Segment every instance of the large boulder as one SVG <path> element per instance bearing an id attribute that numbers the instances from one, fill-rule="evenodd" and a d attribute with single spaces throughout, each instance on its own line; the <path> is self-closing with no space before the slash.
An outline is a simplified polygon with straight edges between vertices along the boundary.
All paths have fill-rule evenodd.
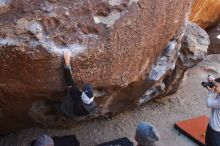
<path id="1" fill-rule="evenodd" d="M 132 106 L 150 85 L 143 81 L 145 75 L 149 73 L 152 65 L 163 50 L 169 40 L 174 37 L 181 39 L 183 31 L 179 31 L 180 27 L 184 27 L 184 22 L 188 17 L 190 7 L 192 0 L 168 0 L 164 1 L 158 0 L 104 0 L 100 1 L 92 0 L 86 0 L 82 1 L 74 0 L 8 0 L 4 0 L 0 2 L 0 105 L 0 133 L 4 133 L 12 131 L 19 128 L 31 126 L 36 122 L 42 125 L 63 126 L 63 122 L 53 125 L 54 120 L 53 111 L 49 110 L 44 110 L 50 102 L 39 104 L 42 100 L 57 101 L 61 101 L 66 93 L 63 79 L 62 68 L 63 61 L 62 57 L 64 49 L 68 49 L 72 52 L 71 65 L 73 69 L 73 75 L 80 87 L 85 83 L 91 83 L 96 90 L 95 99 L 98 105 L 100 114 L 112 113 L 120 111 L 126 107 Z M 56 119 L 61 119 L 58 115 Z M 47 120 L 48 117 L 53 120 Z"/>
<path id="2" fill-rule="evenodd" d="M 214 26 L 220 21 L 220 0 L 195 0 L 195 1 L 192 7 L 192 13 L 191 11 L 190 21 L 191 21 L 206 29 L 206 28 Z"/>
<path id="3" fill-rule="evenodd" d="M 210 39 L 210 44 L 208 49 L 208 53 L 211 54 L 220 54 L 220 22 L 217 26 L 208 32 Z"/>

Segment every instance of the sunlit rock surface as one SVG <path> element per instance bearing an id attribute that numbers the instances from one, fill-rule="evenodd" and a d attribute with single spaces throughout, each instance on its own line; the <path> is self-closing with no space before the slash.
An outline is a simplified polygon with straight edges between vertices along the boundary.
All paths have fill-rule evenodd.
<path id="1" fill-rule="evenodd" d="M 52 127 L 71 126 L 75 122 L 70 120 L 69 125 L 56 110 L 51 110 L 50 106 L 55 102 L 61 102 L 66 93 L 65 87 L 63 79 L 62 66 L 63 61 L 62 57 L 64 49 L 68 49 L 72 52 L 71 65 L 73 69 L 73 75 L 80 87 L 85 83 L 91 83 L 96 91 L 95 96 L 95 100 L 98 106 L 98 113 L 93 117 L 114 113 L 135 105 L 138 99 L 151 87 L 151 83 L 145 81 L 153 65 L 164 50 L 168 43 L 174 36 L 180 40 L 184 31 L 180 31 L 188 17 L 192 0 L 168 0 L 164 1 L 158 0 L 104 0 L 100 1 L 94 0 L 30 0 L 1 0 L 0 3 L 0 101 L 0 133 L 10 132 L 20 128 L 32 126 L 36 123 L 43 126 Z"/>
<path id="2" fill-rule="evenodd" d="M 220 0 L 195 0 L 195 1 L 192 7 L 192 10 L 190 18 L 191 21 L 197 24 L 203 28 L 206 28 L 214 26 L 220 21 Z"/>

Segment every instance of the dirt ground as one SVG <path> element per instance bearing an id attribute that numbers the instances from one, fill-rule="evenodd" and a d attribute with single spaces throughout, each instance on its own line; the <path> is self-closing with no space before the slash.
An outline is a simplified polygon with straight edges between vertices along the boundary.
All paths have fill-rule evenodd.
<path id="1" fill-rule="evenodd" d="M 132 111 L 125 112 L 120 114 L 113 118 L 108 120 L 102 120 L 98 119 L 85 123 L 83 123 L 78 127 L 72 129 L 64 130 L 54 130 L 35 128 L 21 130 L 4 137 L 0 141 L 0 146 L 28 146 L 31 141 L 42 134 L 47 134 L 53 136 L 59 136 L 71 134 L 76 134 L 81 143 L 81 146 L 90 146 L 114 139 L 126 136 L 127 137 L 134 141 L 134 134 L 136 126 L 139 121 L 144 121 L 149 122 L 155 125 L 158 130 L 160 134 L 160 140 L 157 144 L 157 146 L 198 146 L 196 144 L 173 128 L 175 122 L 186 119 L 194 117 L 201 115 L 209 115 L 209 110 L 206 106 L 204 97 L 206 96 L 207 92 L 201 85 L 202 78 L 208 74 L 201 74 L 198 72 L 190 71 L 184 83 L 180 89 L 176 94 L 166 98 L 158 100 L 154 100 Z"/>

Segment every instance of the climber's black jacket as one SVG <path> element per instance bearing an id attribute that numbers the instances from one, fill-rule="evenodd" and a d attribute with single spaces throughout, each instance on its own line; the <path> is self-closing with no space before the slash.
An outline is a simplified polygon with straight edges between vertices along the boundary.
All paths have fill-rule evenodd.
<path id="1" fill-rule="evenodd" d="M 94 101 L 92 103 L 88 104 L 84 104 L 81 97 L 82 93 L 79 88 L 78 88 L 76 83 L 72 77 L 71 67 L 69 66 L 64 66 L 64 76 L 66 83 L 68 87 L 68 92 L 66 97 L 65 97 L 63 102 L 61 106 L 61 111 L 65 113 L 64 114 L 71 118 L 75 118 L 77 116 L 85 116 L 95 111 L 95 107 L 96 105 Z"/>

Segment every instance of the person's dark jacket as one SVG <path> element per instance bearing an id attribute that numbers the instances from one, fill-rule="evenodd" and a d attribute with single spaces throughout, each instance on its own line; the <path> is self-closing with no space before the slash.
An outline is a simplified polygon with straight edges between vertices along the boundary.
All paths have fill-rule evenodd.
<path id="1" fill-rule="evenodd" d="M 71 68 L 70 66 L 64 66 L 64 76 L 66 83 L 68 87 L 68 94 L 65 98 L 61 106 L 61 109 L 68 117 L 73 118 L 76 116 L 85 116 L 95 111 L 95 107 L 96 105 L 94 101 L 92 103 L 88 104 L 84 104 L 81 97 L 82 93 L 79 88 L 78 88 L 76 83 L 72 77 Z"/>

